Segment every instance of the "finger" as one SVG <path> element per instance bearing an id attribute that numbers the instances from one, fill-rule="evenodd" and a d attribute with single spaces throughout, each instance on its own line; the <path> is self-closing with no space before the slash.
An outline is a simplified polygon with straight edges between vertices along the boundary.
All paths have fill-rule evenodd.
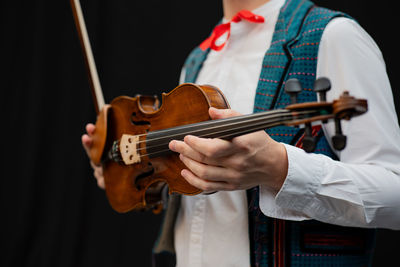
<path id="1" fill-rule="evenodd" d="M 105 189 L 105 183 L 104 178 L 102 179 L 97 179 L 97 184 L 100 188 Z"/>
<path id="2" fill-rule="evenodd" d="M 236 181 L 236 177 L 233 171 L 232 170 L 221 167 L 204 164 L 196 161 L 184 156 L 181 153 L 180 158 L 181 160 L 189 170 L 193 173 L 198 177 L 204 180 L 219 182 L 232 182 Z"/>
<path id="3" fill-rule="evenodd" d="M 105 189 L 105 184 L 103 172 L 103 168 L 96 165 L 92 162 L 90 162 L 90 163 L 93 168 L 93 174 L 96 180 L 99 187 L 103 189 Z"/>
<path id="4" fill-rule="evenodd" d="M 213 161 L 209 159 L 203 154 L 202 154 L 195 150 L 183 141 L 174 140 L 170 142 L 169 147 L 172 151 L 176 152 L 194 160 L 198 162 L 200 162 L 208 164 L 217 166 L 218 165 L 216 161 Z"/>
<path id="5" fill-rule="evenodd" d="M 93 135 L 94 132 L 96 127 L 95 126 L 94 124 L 90 123 L 89 122 L 86 126 L 86 130 L 89 135 Z"/>
<path id="6" fill-rule="evenodd" d="M 185 169 L 181 171 L 181 173 L 182 177 L 189 183 L 195 187 L 207 192 L 222 191 L 233 190 L 231 186 L 228 184 L 224 182 L 217 182 L 205 180 L 202 179 L 193 174 L 191 171 Z"/>
<path id="7" fill-rule="evenodd" d="M 94 170 L 93 168 L 93 175 L 96 179 L 97 180 L 101 179 L 102 177 L 99 173 L 99 172 L 96 167 Z"/>
<path id="8" fill-rule="evenodd" d="M 184 142 L 196 151 L 204 155 L 211 160 L 221 158 L 234 153 L 234 147 L 231 142 L 224 140 L 216 138 L 201 138 L 194 136 L 189 135 L 184 137 Z"/>
<path id="9" fill-rule="evenodd" d="M 89 148 L 92 144 L 93 139 L 88 135 L 87 134 L 83 134 L 81 140 L 82 138 L 82 143 L 84 146 Z"/>
<path id="10" fill-rule="evenodd" d="M 91 147 L 93 142 L 91 136 L 90 138 L 87 134 L 83 134 L 81 138 L 82 144 L 88 156 L 89 156 L 90 152 L 90 147 Z"/>
<path id="11" fill-rule="evenodd" d="M 95 167 L 94 170 L 94 176 L 95 176 L 97 180 L 102 179 L 104 179 L 103 172 L 102 168 L 98 167 Z"/>
<path id="12" fill-rule="evenodd" d="M 210 117 L 214 120 L 217 119 L 221 119 L 226 118 L 233 117 L 237 116 L 242 115 L 242 114 L 238 112 L 231 109 L 218 109 L 211 107 L 209 109 L 209 113 Z"/>
<path id="13" fill-rule="evenodd" d="M 101 170 L 101 174 L 103 174 L 103 169 L 101 165 L 102 164 L 97 165 L 92 161 L 90 161 L 90 165 L 91 165 L 93 169 L 97 169 L 97 168 Z"/>

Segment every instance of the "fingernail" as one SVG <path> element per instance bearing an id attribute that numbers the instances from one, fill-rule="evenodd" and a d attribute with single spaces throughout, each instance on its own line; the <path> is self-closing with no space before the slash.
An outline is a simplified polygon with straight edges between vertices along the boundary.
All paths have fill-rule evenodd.
<path id="1" fill-rule="evenodd" d="M 175 151 L 175 146 L 176 142 L 177 141 L 173 140 L 171 142 L 170 140 L 169 147 L 172 151 Z"/>
<path id="2" fill-rule="evenodd" d="M 184 169 L 181 171 L 181 175 L 184 177 L 185 177 L 187 172 L 186 169 Z"/>
<path id="3" fill-rule="evenodd" d="M 218 114 L 222 113 L 221 112 L 220 109 L 214 108 L 213 109 L 213 113 Z"/>
<path id="4" fill-rule="evenodd" d="M 186 135 L 184 138 L 184 142 L 190 142 L 194 139 L 192 138 L 196 136 L 191 135 Z"/>

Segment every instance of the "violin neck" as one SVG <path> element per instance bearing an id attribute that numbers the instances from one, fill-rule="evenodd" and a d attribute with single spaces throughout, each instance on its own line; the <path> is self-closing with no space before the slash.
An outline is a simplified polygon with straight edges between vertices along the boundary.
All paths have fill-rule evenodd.
<path id="1" fill-rule="evenodd" d="M 217 138 L 229 140 L 235 137 L 277 126 L 285 124 L 294 119 L 293 115 L 290 111 L 283 109 L 276 110 L 252 114 L 217 120 L 213 120 L 180 126 L 167 129 L 149 132 L 146 138 L 146 149 L 148 157 L 156 157 L 165 155 L 171 152 L 168 148 L 169 142 L 173 140 L 183 140 L 186 135 L 193 135 L 204 138 Z"/>

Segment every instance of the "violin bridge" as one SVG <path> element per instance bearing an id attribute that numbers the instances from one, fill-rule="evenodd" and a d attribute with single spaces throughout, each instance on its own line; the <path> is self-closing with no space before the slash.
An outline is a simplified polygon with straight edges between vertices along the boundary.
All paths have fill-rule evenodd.
<path id="1" fill-rule="evenodd" d="M 119 148 L 121 157 L 123 162 L 127 165 L 133 164 L 141 161 L 141 158 L 139 153 L 137 149 L 139 141 L 139 136 L 124 134 L 123 134 L 119 143 Z"/>

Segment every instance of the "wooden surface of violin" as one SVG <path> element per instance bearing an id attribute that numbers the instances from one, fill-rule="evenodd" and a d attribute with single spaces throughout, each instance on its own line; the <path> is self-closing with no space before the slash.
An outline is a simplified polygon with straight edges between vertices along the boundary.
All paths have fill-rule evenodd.
<path id="1" fill-rule="evenodd" d="M 167 183 L 170 193 L 176 192 L 181 194 L 192 195 L 202 192 L 188 183 L 179 175 L 184 166 L 176 153 L 163 153 L 158 157 L 156 152 L 149 153 L 146 144 L 147 136 L 150 132 L 198 122 L 206 121 L 210 119 L 208 112 L 209 107 L 222 108 L 229 108 L 228 104 L 221 92 L 216 88 L 209 86 L 199 86 L 191 84 L 180 85 L 169 93 L 162 96 L 162 106 L 158 107 L 158 100 L 154 98 L 141 96 L 133 97 L 120 96 L 113 100 L 109 105 L 105 105 L 99 114 L 96 125 L 96 130 L 93 136 L 93 145 L 90 151 L 91 160 L 97 164 L 103 164 L 106 192 L 110 204 L 117 212 L 126 212 L 132 210 L 139 210 L 150 207 L 155 208 L 161 204 L 161 191 Z M 133 164 L 127 164 L 121 159 L 117 160 L 109 156 L 114 146 L 118 146 L 123 135 L 137 137 L 133 146 L 135 151 L 132 151 L 138 159 Z M 168 147 L 168 140 L 161 147 Z M 122 152 L 125 147 L 116 147 Z"/>

